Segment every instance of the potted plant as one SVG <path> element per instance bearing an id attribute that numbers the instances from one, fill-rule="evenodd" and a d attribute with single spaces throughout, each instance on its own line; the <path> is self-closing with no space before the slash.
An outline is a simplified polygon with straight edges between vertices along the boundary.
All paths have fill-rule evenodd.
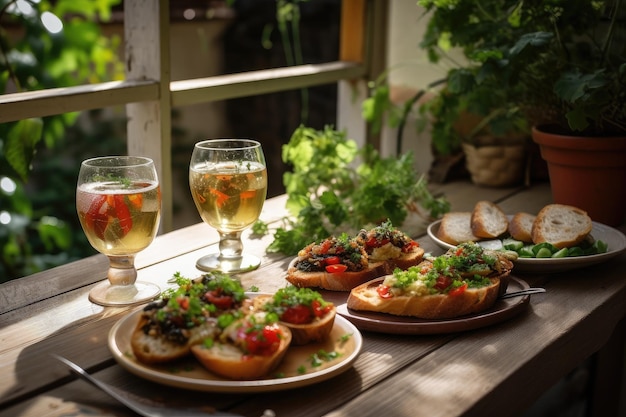
<path id="1" fill-rule="evenodd" d="M 527 147 L 530 136 L 525 120 L 516 109 L 509 107 L 508 92 L 494 87 L 488 79 L 477 84 L 476 77 L 468 67 L 449 70 L 446 85 L 431 99 L 420 105 L 420 112 L 429 122 L 431 129 L 431 137 L 434 153 L 440 157 L 461 152 L 473 183 L 479 185 L 499 187 L 518 184 L 523 181 L 525 172 Z M 427 123 L 422 122 L 421 129 Z"/>
<path id="2" fill-rule="evenodd" d="M 442 79 L 435 81 L 399 106 L 392 106 L 385 74 L 371 84 L 371 95 L 365 102 L 363 108 L 364 118 L 371 123 L 374 131 L 380 128 L 382 115 L 387 116 L 390 126 L 398 128 L 397 148 L 399 152 L 402 148 L 403 127 L 414 105 L 419 109 L 418 130 L 430 129 L 432 152 L 435 158 L 430 174 L 432 179 L 443 181 L 464 161 L 474 184 L 493 186 L 506 186 L 523 182 L 531 133 L 526 120 L 512 102 L 510 96 L 516 94 L 515 88 L 502 89 L 496 72 L 482 65 L 490 54 L 490 44 L 504 35 L 509 42 L 514 35 L 496 29 L 506 17 L 507 2 L 503 0 L 474 1 L 454 0 L 421 0 L 420 4 L 427 9 L 428 26 L 420 45 L 427 53 L 430 62 L 452 66 Z M 462 49 L 463 59 L 454 58 L 448 51 L 453 47 Z M 468 15 L 473 17 L 470 25 L 467 21 Z"/>
<path id="3" fill-rule="evenodd" d="M 626 6 L 624 0 L 562 0 L 540 1 L 498 0 L 477 2 L 466 0 L 435 1 L 421 0 L 421 4 L 433 13 L 432 27 L 425 41 L 427 48 L 429 38 L 446 32 L 451 44 L 470 44 L 469 52 L 479 64 L 476 73 L 489 76 L 502 89 L 516 92 L 509 95 L 511 108 L 519 109 L 532 128 L 533 139 L 541 148 L 541 155 L 547 161 L 554 201 L 577 206 L 587 211 L 594 220 L 611 225 L 622 224 L 626 208 L 626 132 L 626 60 L 623 40 L 626 33 Z M 569 162 L 569 156 L 580 155 L 577 161 Z"/>

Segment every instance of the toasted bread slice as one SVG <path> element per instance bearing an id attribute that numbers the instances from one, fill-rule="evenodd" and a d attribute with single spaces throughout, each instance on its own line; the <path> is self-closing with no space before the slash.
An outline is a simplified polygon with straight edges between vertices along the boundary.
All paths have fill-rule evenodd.
<path id="1" fill-rule="evenodd" d="M 282 324 L 277 324 L 280 328 L 282 335 L 278 349 L 270 355 L 254 355 L 246 354 L 236 345 L 229 343 L 216 341 L 211 347 L 201 344 L 194 345 L 191 349 L 192 353 L 197 359 L 207 370 L 223 377 L 235 380 L 252 380 L 267 376 L 277 367 L 282 360 L 291 342 L 292 338 L 290 330 Z"/>
<path id="2" fill-rule="evenodd" d="M 131 348 L 135 356 L 140 362 L 148 364 L 166 363 L 186 356 L 190 354 L 192 345 L 197 344 L 208 337 L 214 337 L 219 331 L 216 320 L 210 320 L 201 325 L 188 330 L 189 336 L 188 340 L 184 343 L 178 343 L 169 340 L 161 335 L 153 334 L 145 331 L 144 328 L 149 322 L 147 318 L 141 317 L 131 336 Z"/>
<path id="3" fill-rule="evenodd" d="M 472 232 L 471 225 L 471 212 L 448 212 L 442 216 L 439 228 L 437 231 L 436 236 L 443 241 L 452 245 L 457 245 L 463 242 L 472 241 L 477 241 L 480 239 Z"/>
<path id="4" fill-rule="evenodd" d="M 525 212 L 518 212 L 513 216 L 509 222 L 508 231 L 513 239 L 527 243 L 532 243 L 532 229 L 536 216 Z"/>
<path id="5" fill-rule="evenodd" d="M 457 295 L 440 294 L 416 296 L 396 296 L 385 298 L 379 296 L 377 288 L 384 280 L 384 276 L 356 287 L 351 291 L 347 301 L 347 307 L 352 310 L 384 313 L 401 316 L 408 316 L 426 319 L 442 319 L 458 317 L 483 311 L 491 307 L 498 297 L 500 282 L 498 277 L 491 278 L 491 285 L 479 288 L 471 288 Z"/>
<path id="6" fill-rule="evenodd" d="M 336 314 L 336 308 L 333 306 L 332 310 L 328 312 L 325 316 L 320 319 L 318 319 L 309 324 L 295 324 L 281 321 L 282 324 L 289 328 L 292 334 L 292 345 L 302 345 L 324 341 L 329 335 L 334 325 Z"/>
<path id="7" fill-rule="evenodd" d="M 575 246 L 581 243 L 587 236 L 591 232 L 593 224 L 591 219 L 585 211 L 574 206 L 559 204 L 549 204 L 542 208 L 537 215 L 532 228 L 532 239 L 535 244 L 545 242 L 551 243 L 554 247 L 561 248 Z"/>
<path id="8" fill-rule="evenodd" d="M 279 289 L 275 295 L 260 295 L 254 298 L 253 310 L 273 312 L 279 315 L 280 323 L 289 328 L 292 334 L 292 339 L 291 344 L 295 346 L 324 341 L 329 335 L 334 325 L 336 314 L 336 308 L 332 303 L 326 302 L 318 292 L 306 292 L 311 289 L 298 288 L 294 293 L 289 286 L 282 289 Z M 288 315 L 288 309 L 293 306 L 311 308 L 311 321 L 307 323 L 296 324 L 284 320 Z M 309 293 L 319 295 L 318 314 L 324 314 L 320 317 L 315 313 L 312 300 L 309 304 L 298 305 L 305 299 L 311 300 Z M 303 321 L 301 313 L 297 313 L 296 317 L 299 321 Z M 277 295 L 281 297 L 280 301 L 275 300 Z M 299 297 L 301 293 L 307 294 Z M 320 305 L 324 302 L 324 306 Z"/>
<path id="9" fill-rule="evenodd" d="M 335 291 L 349 291 L 356 286 L 380 276 L 390 273 L 390 267 L 388 262 L 382 261 L 370 263 L 367 268 L 361 271 L 351 271 L 331 273 L 323 271 L 311 272 L 302 271 L 296 268 L 297 257 L 289 264 L 286 280 L 292 284 L 298 287 L 318 288 Z"/>
<path id="10" fill-rule="evenodd" d="M 509 222 L 505 213 L 496 204 L 489 201 L 479 201 L 476 204 L 472 212 L 470 225 L 471 225 L 472 232 L 476 237 L 491 239 L 499 237 L 507 231 Z"/>

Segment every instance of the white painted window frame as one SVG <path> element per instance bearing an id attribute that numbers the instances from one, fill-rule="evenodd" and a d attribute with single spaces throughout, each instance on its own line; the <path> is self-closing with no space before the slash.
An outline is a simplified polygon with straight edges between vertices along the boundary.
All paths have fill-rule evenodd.
<path id="1" fill-rule="evenodd" d="M 173 107 L 276 92 L 339 82 L 338 115 L 338 127 L 349 129 L 352 135 L 358 135 L 365 141 L 367 130 L 361 117 L 359 104 L 366 93 L 366 80 L 374 78 L 384 65 L 384 33 L 389 0 L 342 0 L 340 61 L 311 65 L 306 65 L 176 81 L 170 81 L 170 62 L 169 39 L 170 27 L 169 0 L 124 0 L 125 76 L 123 81 L 0 95 L 0 123 L 113 106 L 126 105 L 128 154 L 150 156 L 155 162 L 162 187 L 163 207 L 161 231 L 171 231 L 173 222 L 171 139 L 171 111 Z"/>

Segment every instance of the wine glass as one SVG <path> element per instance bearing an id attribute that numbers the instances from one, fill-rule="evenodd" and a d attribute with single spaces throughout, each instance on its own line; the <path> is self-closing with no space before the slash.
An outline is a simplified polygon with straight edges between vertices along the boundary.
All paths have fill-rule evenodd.
<path id="1" fill-rule="evenodd" d="M 195 144 L 190 163 L 189 180 L 193 200 L 203 221 L 216 229 L 220 235 L 219 252 L 205 256 L 197 260 L 196 267 L 204 271 L 218 271 L 236 273 L 257 269 L 260 264 L 260 258 L 243 252 L 243 245 L 241 239 L 241 232 L 256 222 L 261 212 L 267 194 L 267 173 L 264 155 L 259 142 L 247 139 L 216 139 L 202 141 Z"/>
<path id="2" fill-rule="evenodd" d="M 150 158 L 131 156 L 108 156 L 89 159 L 82 161 L 77 183 L 76 205 L 80 223 L 91 245 L 98 251 L 106 255 L 109 260 L 108 280 L 100 283 L 89 292 L 89 299 L 94 303 L 106 306 L 119 306 L 135 304 L 152 300 L 160 294 L 160 288 L 153 283 L 137 281 L 137 271 L 134 265 L 135 255 L 150 245 L 157 232 L 160 218 L 161 202 L 160 188 L 154 164 Z"/>

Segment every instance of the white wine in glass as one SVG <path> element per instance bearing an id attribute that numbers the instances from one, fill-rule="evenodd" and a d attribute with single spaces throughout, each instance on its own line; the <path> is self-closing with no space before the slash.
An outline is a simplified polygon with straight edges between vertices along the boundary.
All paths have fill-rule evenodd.
<path id="1" fill-rule="evenodd" d="M 107 276 L 108 280 L 99 284 L 91 290 L 89 297 L 92 302 L 107 306 L 119 306 L 136 304 L 152 300 L 160 294 L 160 288 L 155 284 L 137 281 L 137 271 L 134 265 L 135 255 L 150 245 L 158 230 L 161 208 L 161 196 L 159 183 L 153 161 L 149 158 L 128 156 L 112 156 L 88 159 L 82 162 L 77 183 L 76 204 L 79 219 L 82 227 L 91 245 L 98 251 L 108 257 L 110 265 Z"/>
<path id="2" fill-rule="evenodd" d="M 195 144 L 190 163 L 189 180 L 192 196 L 199 213 L 204 222 L 216 229 L 220 235 L 219 252 L 202 257 L 196 263 L 197 268 L 204 271 L 218 271 L 236 273 L 256 269 L 260 264 L 260 258 L 243 252 L 243 245 L 240 233 L 258 220 L 267 194 L 267 173 L 264 155 L 259 142 L 247 139 L 216 139 L 199 142 Z"/>

